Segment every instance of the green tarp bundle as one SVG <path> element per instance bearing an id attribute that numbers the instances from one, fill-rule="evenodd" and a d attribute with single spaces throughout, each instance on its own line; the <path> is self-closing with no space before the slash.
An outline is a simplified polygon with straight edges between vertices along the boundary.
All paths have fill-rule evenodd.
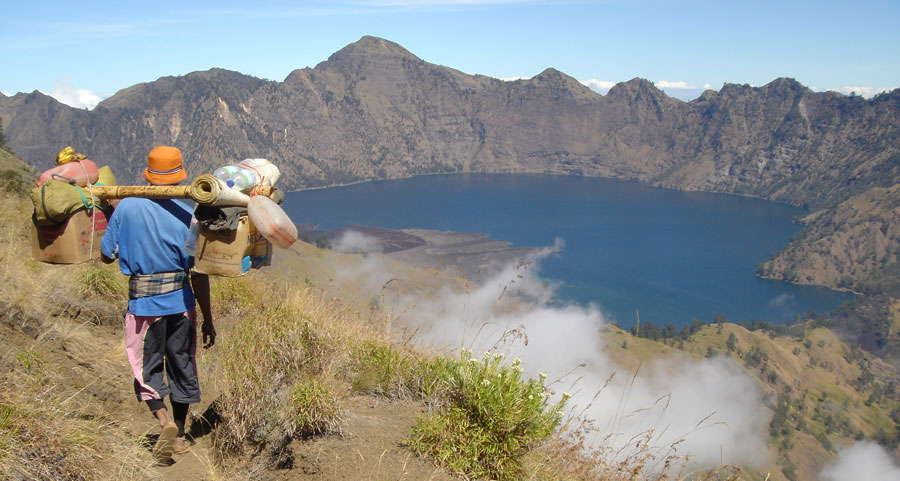
<path id="1" fill-rule="evenodd" d="M 30 196 L 34 206 L 34 219 L 37 224 L 43 226 L 56 225 L 64 222 L 75 212 L 84 208 L 98 207 L 104 209 L 108 207 L 107 201 L 92 196 L 89 187 L 79 187 L 60 180 L 52 179 L 31 190 Z M 98 182 L 94 185 L 107 186 L 117 185 L 115 178 L 109 166 L 105 166 L 98 169 L 99 177 Z"/>

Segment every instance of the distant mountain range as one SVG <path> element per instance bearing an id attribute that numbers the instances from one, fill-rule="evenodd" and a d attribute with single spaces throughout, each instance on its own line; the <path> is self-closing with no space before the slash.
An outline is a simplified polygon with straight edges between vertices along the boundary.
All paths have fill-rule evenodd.
<path id="1" fill-rule="evenodd" d="M 148 150 L 162 143 L 182 148 L 191 175 L 212 171 L 216 166 L 249 157 L 266 157 L 282 168 L 282 188 L 297 189 L 432 173 L 467 172 L 527 172 L 602 176 L 637 180 L 678 189 L 737 193 L 826 210 L 815 218 L 825 223 L 840 205 L 875 188 L 889 189 L 900 181 L 900 89 L 868 99 L 829 92 L 817 94 L 791 79 L 777 79 L 762 87 L 729 84 L 687 103 L 670 97 L 646 80 L 634 79 L 614 86 L 606 95 L 597 94 L 573 78 L 551 68 L 528 80 L 503 81 L 425 62 L 392 41 L 365 36 L 313 68 L 295 70 L 282 82 L 268 81 L 221 69 L 163 78 L 123 89 L 90 111 L 68 107 L 39 92 L 0 98 L 0 118 L 8 147 L 40 171 L 50 167 L 59 149 L 71 144 L 97 162 L 111 165 L 121 183 L 138 182 Z M 871 271 L 846 269 L 827 275 L 807 273 L 799 262 L 770 262 L 763 275 L 853 288 L 865 282 Z M 879 267 L 894 265 L 900 252 L 900 225 L 894 215 L 859 222 L 887 222 L 872 227 L 884 232 Z M 842 257 L 841 253 L 817 247 L 804 255 Z"/>

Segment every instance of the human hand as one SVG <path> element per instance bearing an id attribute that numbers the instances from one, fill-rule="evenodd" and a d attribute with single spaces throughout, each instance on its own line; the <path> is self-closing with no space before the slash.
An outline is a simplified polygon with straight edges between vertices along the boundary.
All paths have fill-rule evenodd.
<path id="1" fill-rule="evenodd" d="M 214 325 L 212 321 L 205 318 L 201 326 L 202 337 L 203 347 L 205 349 L 212 347 L 215 343 L 216 335 L 216 331 Z"/>

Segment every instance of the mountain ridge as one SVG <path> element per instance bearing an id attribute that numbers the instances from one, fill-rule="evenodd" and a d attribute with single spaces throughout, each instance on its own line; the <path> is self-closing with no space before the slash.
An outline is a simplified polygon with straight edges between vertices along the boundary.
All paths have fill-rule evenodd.
<path id="1" fill-rule="evenodd" d="M 282 187 L 289 190 L 437 173 L 488 172 L 539 173 L 612 177 L 640 181 L 668 188 L 750 195 L 818 210 L 831 208 L 872 188 L 888 188 L 900 181 L 900 89 L 868 99 L 814 91 L 785 76 L 760 87 L 730 83 L 688 102 L 671 98 L 646 79 L 636 78 L 613 86 L 604 96 L 551 67 L 529 79 L 505 81 L 426 62 L 394 42 L 368 35 L 336 52 L 313 68 L 294 69 L 281 83 L 218 68 L 159 79 L 122 89 L 91 111 L 71 108 L 37 92 L 0 98 L 0 117 L 8 146 L 37 170 L 48 169 L 61 146 L 72 145 L 99 163 L 111 165 L 121 183 L 139 182 L 147 151 L 159 144 L 175 145 L 183 150 L 189 173 L 210 172 L 219 165 L 250 157 L 266 157 L 282 168 Z M 786 278 L 783 272 L 772 271 L 772 277 Z"/>

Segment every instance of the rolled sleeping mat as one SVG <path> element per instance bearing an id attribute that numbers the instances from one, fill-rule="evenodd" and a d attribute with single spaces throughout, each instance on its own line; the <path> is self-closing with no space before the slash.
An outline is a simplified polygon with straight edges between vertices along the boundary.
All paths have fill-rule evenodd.
<path id="1" fill-rule="evenodd" d="M 224 182 L 210 174 L 203 174 L 194 179 L 190 186 L 190 197 L 199 204 L 215 206 L 241 206 L 245 207 L 249 204 L 250 196 L 228 187 Z"/>

